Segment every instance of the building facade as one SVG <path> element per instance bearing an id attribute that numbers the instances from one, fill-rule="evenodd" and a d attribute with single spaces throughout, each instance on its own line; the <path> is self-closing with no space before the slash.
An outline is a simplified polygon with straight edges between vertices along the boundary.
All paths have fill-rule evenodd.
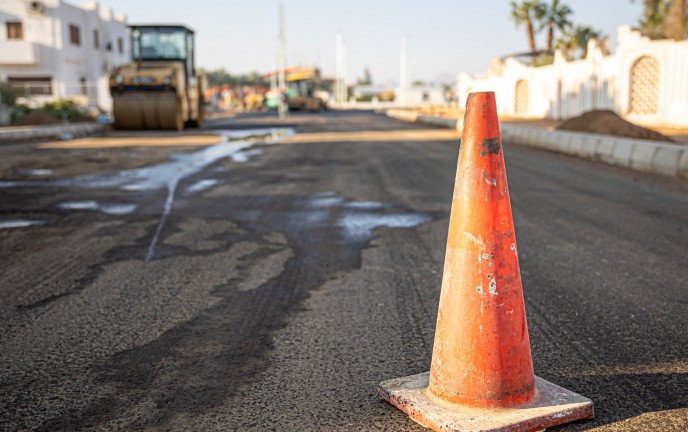
<path id="1" fill-rule="evenodd" d="M 445 96 L 444 88 L 442 86 L 426 85 L 413 85 L 406 88 L 398 87 L 395 91 L 395 102 L 401 106 L 413 106 L 436 105 L 443 105 L 447 103 Z"/>
<path id="2" fill-rule="evenodd" d="M 649 126 L 688 127 L 688 41 L 650 40 L 627 26 L 621 26 L 618 31 L 618 47 L 613 55 L 607 54 L 607 50 L 595 41 L 590 41 L 587 58 L 570 62 L 561 50 L 556 52 L 553 64 L 545 66 L 535 67 L 524 64 L 513 58 L 495 60 L 484 77 L 474 77 L 461 73 L 458 82 L 459 103 L 464 104 L 469 92 L 495 90 L 500 115 L 519 118 L 548 118 L 564 120 L 594 109 L 610 109 L 632 122 Z"/>
<path id="3" fill-rule="evenodd" d="M 69 99 L 85 106 L 97 106 L 109 112 L 112 104 L 109 92 L 107 75 L 112 68 L 129 60 L 129 42 L 127 31 L 126 16 L 114 15 L 111 9 L 101 7 L 98 3 L 87 3 L 77 6 L 58 0 L 27 1 L 23 0 L 0 0 L 0 78 L 20 89 L 24 96 L 19 101 L 34 106 L 60 99 Z"/>

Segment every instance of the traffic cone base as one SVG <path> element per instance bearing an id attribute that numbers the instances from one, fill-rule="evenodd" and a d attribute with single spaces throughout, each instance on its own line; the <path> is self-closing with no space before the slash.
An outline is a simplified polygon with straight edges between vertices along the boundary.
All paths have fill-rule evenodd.
<path id="1" fill-rule="evenodd" d="M 525 404 L 507 408 L 477 408 L 466 405 L 449 403 L 438 398 L 429 391 L 429 380 L 430 372 L 382 382 L 378 387 L 379 396 L 404 412 L 413 420 L 425 427 L 440 432 L 494 432 L 501 431 L 520 432 L 539 431 L 576 420 L 593 418 L 594 414 L 593 404 L 591 400 L 536 376 L 535 379 L 536 395 Z"/>

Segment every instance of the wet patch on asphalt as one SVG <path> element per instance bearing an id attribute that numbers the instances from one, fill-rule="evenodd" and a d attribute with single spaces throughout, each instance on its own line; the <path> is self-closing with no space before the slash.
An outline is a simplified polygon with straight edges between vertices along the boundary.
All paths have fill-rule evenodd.
<path id="1" fill-rule="evenodd" d="M 250 150 L 244 150 L 233 153 L 230 157 L 235 162 L 241 163 L 246 162 L 251 158 L 249 157 L 260 155 L 263 151 L 259 149 L 254 149 Z"/>
<path id="2" fill-rule="evenodd" d="M 0 229 L 19 228 L 27 227 L 37 225 L 44 225 L 45 221 L 36 220 L 16 219 L 6 220 L 0 221 Z"/>
<path id="3" fill-rule="evenodd" d="M 244 385 L 254 381 L 271 364 L 272 332 L 285 326 L 290 314 L 301 310 L 300 306 L 312 290 L 318 290 L 324 283 L 361 267 L 362 251 L 369 246 L 378 229 L 396 229 L 411 228 L 444 216 L 415 212 L 403 206 L 369 201 L 349 201 L 331 190 L 309 196 L 275 195 L 247 196 L 228 196 L 220 200 L 207 198 L 201 207 L 181 201 L 178 213 L 169 222 L 177 231 L 160 239 L 160 252 L 152 264 L 162 263 L 179 255 L 180 247 L 190 247 L 196 240 L 191 232 L 194 225 L 177 219 L 189 220 L 189 213 L 202 211 L 194 217 L 217 221 L 231 221 L 231 235 L 225 235 L 225 226 L 211 229 L 202 247 L 186 249 L 190 256 L 201 254 L 210 257 L 234 244 L 241 243 L 257 245 L 253 251 L 243 256 L 230 281 L 214 288 L 212 295 L 220 300 L 192 318 L 166 331 L 150 342 L 116 354 L 100 367 L 98 382 L 107 392 L 90 405 L 44 423 L 39 430 L 53 430 L 75 425 L 84 428 L 102 427 L 116 419 L 129 417 L 133 420 L 126 427 L 137 428 L 166 427 L 179 415 L 200 415 L 223 403 L 226 399 L 240 394 Z"/>
<path id="4" fill-rule="evenodd" d="M 90 211 L 98 211 L 110 215 L 125 215 L 133 213 L 136 208 L 136 204 L 99 203 L 95 201 L 87 200 L 89 201 L 69 201 L 58 204 L 57 207 L 61 209 L 79 211 L 77 210 Z"/>
<path id="5" fill-rule="evenodd" d="M 328 281 L 360 267 L 363 252 L 380 229 L 410 228 L 444 216 L 416 212 L 404 206 L 370 201 L 349 201 L 331 189 L 307 196 L 283 195 L 216 196 L 200 193 L 222 183 L 203 187 L 226 171 L 228 167 L 210 166 L 216 159 L 178 179 L 174 187 L 186 191 L 174 201 L 174 212 L 169 212 L 167 222 L 161 221 L 151 244 L 151 228 L 134 243 L 117 246 L 105 255 L 106 261 L 90 269 L 90 273 L 69 292 L 57 294 L 19 308 L 27 312 L 44 307 L 73 293 L 83 293 L 66 301 L 77 301 L 112 278 L 111 265 L 120 268 L 116 285 L 132 287 L 146 296 L 151 285 L 166 285 L 154 272 L 176 264 L 183 257 L 215 262 L 215 272 L 228 272 L 230 280 L 215 286 L 211 295 L 217 300 L 182 322 L 167 329 L 151 340 L 111 356 L 95 368 L 89 364 L 89 383 L 98 387 L 88 405 L 77 404 L 44 422 L 38 430 L 109 428 L 115 424 L 129 428 L 164 427 L 181 414 L 193 416 L 202 414 L 241 392 L 242 388 L 270 366 L 273 331 L 286 326 L 289 315 L 302 310 L 302 301 Z M 169 192 L 169 183 L 139 176 L 140 168 L 114 181 L 112 175 L 80 176 L 97 180 L 98 195 L 107 189 L 108 199 L 70 199 L 71 211 L 99 211 L 95 207 L 137 194 Z M 241 264 L 234 270 L 223 266 L 223 254 L 234 245 L 246 244 L 252 250 L 240 258 Z M 207 282 L 203 275 L 186 276 L 169 289 L 197 289 Z M 192 217 L 206 222 L 217 221 L 217 226 L 208 230 L 208 236 L 200 239 L 194 235 Z M 301 161 L 304 165 L 329 168 L 354 163 L 306 157 Z M 78 191 L 86 187 L 72 183 L 54 184 L 72 179 L 30 183 L 32 187 L 55 186 Z M 260 153 L 244 147 L 226 157 L 236 162 L 244 162 Z M 143 248 L 158 244 L 148 264 L 137 260 Z M 131 218 L 153 214 L 153 205 L 139 205 Z M 273 174 L 262 172 L 253 174 L 254 179 L 269 185 Z M 287 166 L 295 161 L 281 161 Z M 19 180 L 16 186 L 29 183 Z M 161 320 L 171 313 L 166 310 Z M 300 179 L 286 179 L 293 183 Z"/>
<path id="6" fill-rule="evenodd" d="M 17 172 L 18 175 L 27 176 L 46 176 L 52 174 L 52 170 L 50 169 L 30 169 L 28 170 L 21 170 Z"/>
<path id="7" fill-rule="evenodd" d="M 80 176 L 72 178 L 43 181 L 0 181 L 0 188 L 21 187 L 51 187 L 71 189 L 118 189 L 127 191 L 146 192 L 165 190 L 167 193 L 159 220 L 144 259 L 148 261 L 153 258 L 159 237 L 173 207 L 177 187 L 180 181 L 197 173 L 219 160 L 228 157 L 237 163 L 247 162 L 250 157 L 263 153 L 260 149 L 247 150 L 257 142 L 268 143 L 276 142 L 295 133 L 292 129 L 280 128 L 282 129 L 254 129 L 239 131 L 217 131 L 224 139 L 218 144 L 206 147 L 198 151 L 187 153 L 174 153 L 169 156 L 170 161 L 146 167 L 112 173 Z M 108 215 L 122 215 L 132 213 L 137 206 L 133 204 L 100 204 L 92 200 L 59 203 L 57 207 L 66 210 L 97 210 Z M 198 192 L 213 186 L 211 178 L 203 183 L 193 185 L 187 189 L 187 193 Z M 31 175 L 45 175 L 50 170 L 37 170 L 41 173 Z"/>
<path id="8" fill-rule="evenodd" d="M 186 194 L 192 194 L 203 191 L 207 189 L 211 188 L 219 183 L 219 180 L 215 179 L 202 179 L 197 181 L 185 189 Z"/>

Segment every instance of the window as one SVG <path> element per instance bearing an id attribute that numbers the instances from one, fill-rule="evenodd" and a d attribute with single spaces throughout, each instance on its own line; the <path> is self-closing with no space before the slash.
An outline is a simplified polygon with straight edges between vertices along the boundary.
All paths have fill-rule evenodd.
<path id="1" fill-rule="evenodd" d="M 7 40 L 19 40 L 23 39 L 23 26 L 21 22 L 6 22 L 7 30 Z"/>
<path id="2" fill-rule="evenodd" d="M 93 33 L 94 47 L 96 50 L 100 48 L 99 34 L 98 30 L 93 30 Z"/>
<path id="3" fill-rule="evenodd" d="M 654 56 L 645 55 L 636 60 L 633 64 L 630 71 L 630 88 L 629 107 L 628 112 L 631 114 L 657 114 L 659 105 L 659 87 L 660 67 L 659 62 Z"/>
<path id="4" fill-rule="evenodd" d="M 131 46 L 133 50 L 133 58 L 147 60 L 179 60 L 187 58 L 186 34 L 186 30 L 174 27 L 169 28 L 163 27 L 143 27 L 132 30 L 132 37 Z"/>
<path id="5" fill-rule="evenodd" d="M 81 90 L 81 94 L 85 96 L 88 96 L 87 82 L 85 77 L 82 77 L 80 80 Z"/>
<path id="6" fill-rule="evenodd" d="M 81 44 L 80 41 L 80 30 L 78 26 L 71 24 L 69 26 L 69 39 L 71 44 L 78 46 Z"/>
<path id="7" fill-rule="evenodd" d="M 516 82 L 515 91 L 515 104 L 514 111 L 517 113 L 527 113 L 529 110 L 529 86 L 528 82 L 524 79 L 520 79 Z"/>
<path id="8" fill-rule="evenodd" d="M 19 90 L 24 95 L 32 96 L 33 95 L 52 95 L 52 82 L 51 77 L 13 77 L 9 76 L 6 81 Z"/>
<path id="9" fill-rule="evenodd" d="M 120 36 L 117 41 L 118 49 L 119 54 L 123 54 L 124 50 L 123 44 L 123 40 Z"/>

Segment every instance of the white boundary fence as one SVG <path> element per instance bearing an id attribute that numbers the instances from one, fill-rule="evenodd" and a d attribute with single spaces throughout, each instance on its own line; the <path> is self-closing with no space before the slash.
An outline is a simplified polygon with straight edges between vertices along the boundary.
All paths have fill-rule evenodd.
<path id="1" fill-rule="evenodd" d="M 554 64 L 538 67 L 528 66 L 512 58 L 494 61 L 486 76 L 479 79 L 466 74 L 459 75 L 459 103 L 464 106 L 468 93 L 478 91 L 495 91 L 500 115 L 524 118 L 540 118 L 567 119 L 593 109 L 612 109 L 632 122 L 651 126 L 688 127 L 688 41 L 649 40 L 627 26 L 621 26 L 618 30 L 618 47 L 614 55 L 606 55 L 602 47 L 594 40 L 589 43 L 587 58 L 569 62 L 562 51 L 556 51 Z"/>

